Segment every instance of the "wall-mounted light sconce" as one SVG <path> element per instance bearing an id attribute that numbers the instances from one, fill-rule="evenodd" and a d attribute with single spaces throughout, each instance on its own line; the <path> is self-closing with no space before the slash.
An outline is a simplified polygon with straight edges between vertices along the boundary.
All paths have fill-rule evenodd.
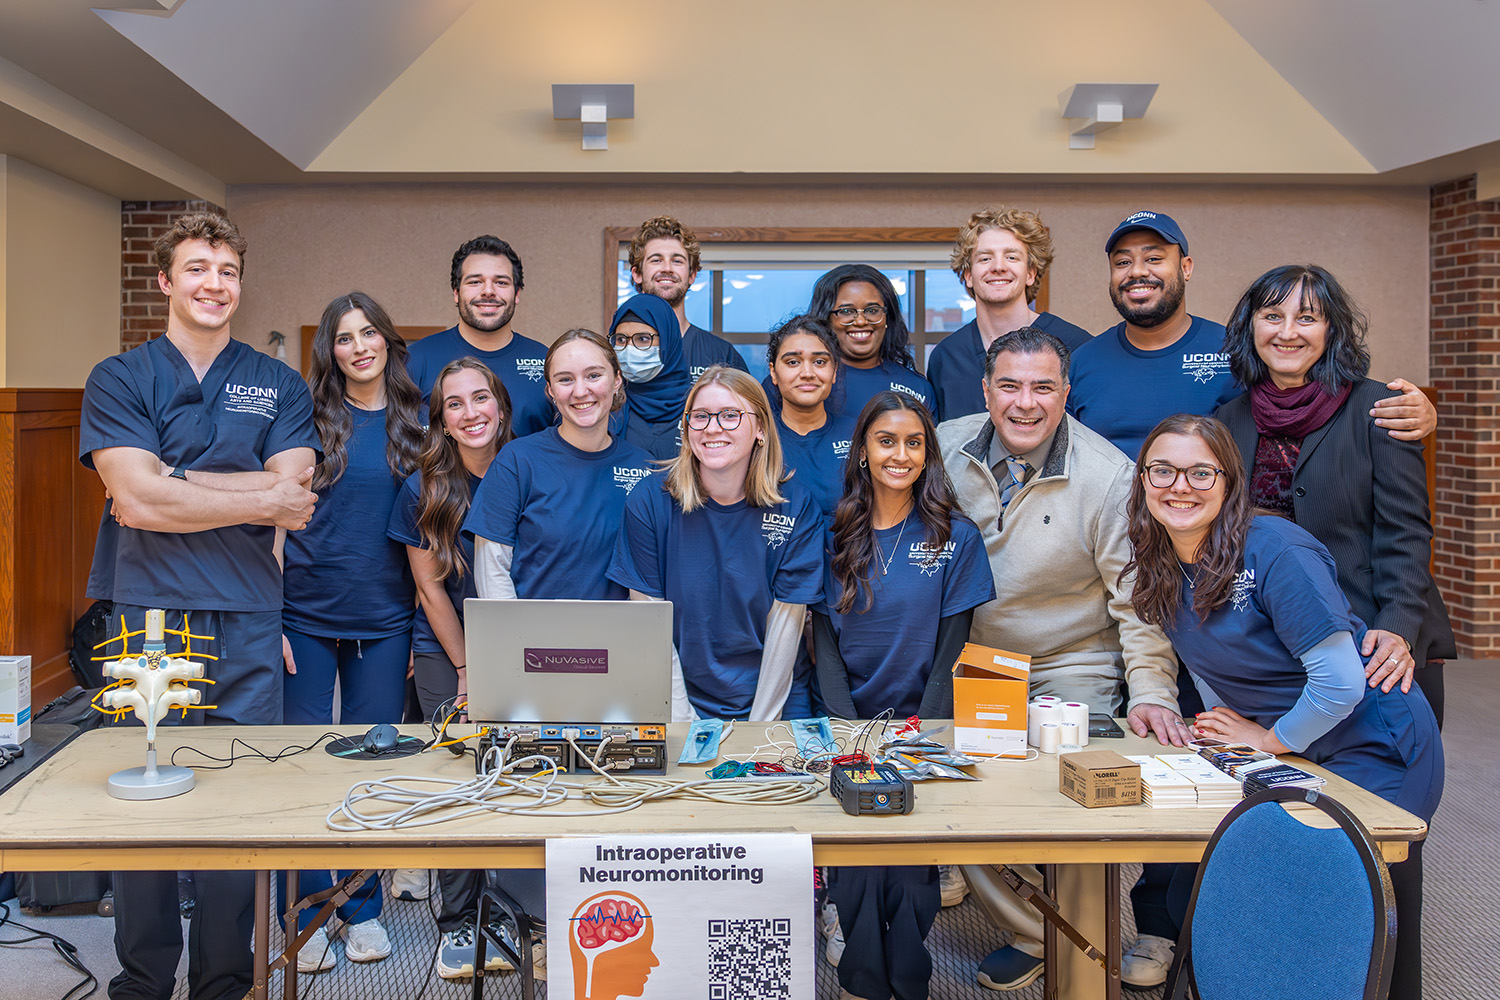
<path id="1" fill-rule="evenodd" d="M 553 114 L 555 120 L 579 120 L 582 124 L 582 150 L 604 150 L 608 148 L 607 123 L 609 119 L 629 119 L 634 117 L 634 84 L 584 84 L 562 85 L 553 84 L 552 88 Z"/>
<path id="2" fill-rule="evenodd" d="M 1095 147 L 1095 135 L 1117 126 L 1125 119 L 1143 118 L 1159 84 L 1076 84 L 1063 92 L 1059 97 L 1061 116 L 1066 119 L 1084 119 L 1083 125 L 1073 128 L 1069 140 L 1069 149 L 1091 149 Z"/>

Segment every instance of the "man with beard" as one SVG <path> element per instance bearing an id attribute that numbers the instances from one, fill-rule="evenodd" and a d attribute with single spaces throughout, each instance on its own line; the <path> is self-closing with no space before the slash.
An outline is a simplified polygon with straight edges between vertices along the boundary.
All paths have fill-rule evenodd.
<path id="1" fill-rule="evenodd" d="M 515 436 L 523 436 L 551 426 L 554 411 L 544 392 L 545 345 L 512 331 L 511 324 L 524 283 L 522 263 L 516 251 L 505 241 L 489 234 L 466 241 L 453 255 L 450 279 L 459 320 L 455 327 L 411 343 L 407 369 L 426 399 L 440 370 L 451 361 L 467 356 L 476 358 L 493 371 L 510 395 Z"/>
<path id="2" fill-rule="evenodd" d="M 688 322 L 685 310 L 685 297 L 701 266 L 701 249 L 694 233 L 673 217 L 661 216 L 643 222 L 628 248 L 632 282 L 637 291 L 659 297 L 672 307 L 680 325 L 683 351 L 691 379 L 694 383 L 708 367 L 718 364 L 748 372 L 745 361 L 731 343 Z"/>
<path id="3" fill-rule="evenodd" d="M 1037 312 L 1033 307 L 1037 292 L 1055 254 L 1050 232 L 1037 213 L 1017 208 L 986 208 L 973 213 L 958 234 L 950 259 L 952 268 L 976 303 L 976 318 L 942 339 L 930 355 L 926 373 L 936 394 L 936 420 L 947 420 L 985 410 L 984 362 L 987 349 L 998 337 L 1027 325 L 1056 336 L 1072 352 L 1091 339 L 1090 333 L 1049 312 Z"/>
<path id="4" fill-rule="evenodd" d="M 1223 349 L 1225 330 L 1221 324 L 1187 313 L 1184 291 L 1194 269 L 1187 242 L 1178 224 L 1163 212 L 1139 211 L 1119 223 L 1105 243 L 1110 262 L 1110 297 L 1124 321 L 1080 347 L 1073 357 L 1068 412 L 1134 459 L 1149 431 L 1165 417 L 1180 412 L 1211 416 L 1218 406 L 1245 391 L 1232 376 Z M 1387 385 L 1401 394 L 1376 402 L 1377 424 L 1399 440 L 1420 440 L 1436 428 L 1436 410 L 1416 385 L 1399 378 Z"/>

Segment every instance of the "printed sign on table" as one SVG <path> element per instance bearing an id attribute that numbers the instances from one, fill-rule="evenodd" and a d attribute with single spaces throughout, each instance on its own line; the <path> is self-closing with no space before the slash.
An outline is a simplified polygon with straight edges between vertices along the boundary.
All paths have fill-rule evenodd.
<path id="1" fill-rule="evenodd" d="M 709 1000 L 812 1000 L 814 993 L 813 863 L 810 837 L 803 835 L 702 834 L 553 839 L 547 842 L 547 925 L 549 944 L 549 995 L 557 1000 L 615 1000 L 624 996 L 656 1000 L 699 997 Z"/>

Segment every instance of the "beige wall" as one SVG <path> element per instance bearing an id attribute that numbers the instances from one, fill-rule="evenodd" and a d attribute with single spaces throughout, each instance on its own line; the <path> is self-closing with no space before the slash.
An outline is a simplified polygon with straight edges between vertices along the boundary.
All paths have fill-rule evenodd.
<path id="1" fill-rule="evenodd" d="M 13 157 L 0 157 L 0 240 L 5 248 L 0 253 L 0 358 L 0 383 L 7 387 L 82 387 L 93 364 L 119 350 L 120 328 L 121 216 L 119 199 L 90 189 Z"/>
<path id="2" fill-rule="evenodd" d="M 603 230 L 666 212 L 699 226 L 955 226 L 980 205 L 1010 202 L 1040 210 L 1058 245 L 1051 280 L 1051 310 L 1095 333 L 1119 321 L 1109 301 L 1103 240 L 1114 224 L 1134 210 L 1149 207 L 1173 214 L 1185 229 L 1196 265 L 1187 300 L 1193 312 L 1222 321 L 1245 286 L 1266 268 L 1295 260 L 1322 263 L 1345 281 L 1370 313 L 1374 374 L 1425 381 L 1427 370 L 1427 198 L 1426 189 L 1295 185 L 860 185 L 822 186 L 725 184 L 677 186 L 579 183 L 538 185 L 399 185 L 230 188 L 228 208 L 250 242 L 243 302 L 234 322 L 234 335 L 264 350 L 270 329 L 289 334 L 289 355 L 298 358 L 298 328 L 315 322 L 330 298 L 358 287 L 384 302 L 398 324 L 451 324 L 455 318 L 447 277 L 452 252 L 463 240 L 487 231 L 511 240 L 524 260 L 526 285 L 515 322 L 518 330 L 547 342 L 572 325 L 600 327 L 604 291 Z"/>

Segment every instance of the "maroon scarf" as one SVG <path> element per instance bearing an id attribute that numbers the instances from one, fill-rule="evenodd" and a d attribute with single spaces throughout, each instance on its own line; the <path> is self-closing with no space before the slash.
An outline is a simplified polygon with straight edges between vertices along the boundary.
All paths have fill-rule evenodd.
<path id="1" fill-rule="evenodd" d="M 1269 379 L 1250 388 L 1249 392 L 1253 419 L 1260 434 L 1301 439 L 1326 424 L 1346 401 L 1353 387 L 1353 382 L 1345 384 L 1338 392 L 1331 394 L 1316 381 L 1297 388 L 1284 390 L 1278 389 Z"/>

